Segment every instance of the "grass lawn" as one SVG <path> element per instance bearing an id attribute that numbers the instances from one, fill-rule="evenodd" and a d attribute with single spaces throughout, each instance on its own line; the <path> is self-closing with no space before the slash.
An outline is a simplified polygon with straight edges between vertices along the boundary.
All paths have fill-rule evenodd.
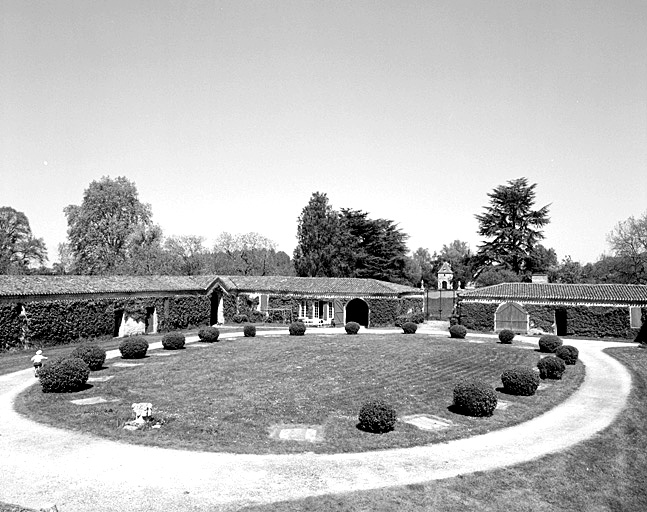
<path id="1" fill-rule="evenodd" d="M 647 402 L 644 398 L 647 394 L 647 351 L 629 347 L 609 349 L 608 353 L 622 362 L 632 372 L 632 390 L 627 407 L 613 425 L 593 438 L 566 451 L 513 467 L 422 484 L 337 495 L 319 496 L 302 500 L 244 508 L 246 512 L 331 511 L 385 511 L 398 510 L 434 512 L 454 512 L 470 510 L 486 510 L 492 512 L 525 511 L 568 512 L 644 512 L 647 508 L 647 422 Z"/>
<path id="2" fill-rule="evenodd" d="M 396 330 L 391 334 L 340 335 L 314 331 L 300 338 L 280 335 L 225 340 L 214 344 L 192 344 L 180 351 L 153 351 L 135 367 L 114 367 L 115 360 L 107 360 L 107 367 L 90 376 L 115 376 L 107 382 L 93 382 L 89 388 L 73 394 L 43 394 L 39 385 L 27 389 L 17 400 L 17 409 L 36 420 L 117 440 L 180 449 L 241 453 L 354 452 L 434 443 L 482 433 L 527 420 L 563 401 L 581 382 L 584 372 L 583 365 L 569 366 L 562 381 L 548 381 L 548 386 L 530 397 L 517 397 L 498 392 L 499 399 L 509 403 L 507 410 L 497 410 L 492 418 L 471 418 L 450 411 L 454 381 L 464 377 L 479 377 L 496 387 L 501 386 L 500 375 L 507 367 L 521 364 L 535 366 L 540 356 L 537 351 L 496 343 L 492 338 L 481 344 L 436 337 L 425 334 L 405 335 Z M 394 406 L 399 416 L 424 413 L 450 420 L 454 426 L 440 431 L 423 431 L 399 421 L 394 431 L 383 435 L 370 434 L 356 429 L 357 414 L 362 403 L 368 398 L 383 398 Z M 272 426 L 291 424 L 308 426 L 319 425 L 324 439 L 316 443 L 279 440 L 268 436 Z M 135 402 L 152 402 L 156 419 L 164 422 L 161 428 L 130 432 L 120 427 L 133 417 L 130 406 Z M 99 396 L 114 402 L 82 406 L 72 404 L 69 400 Z"/>

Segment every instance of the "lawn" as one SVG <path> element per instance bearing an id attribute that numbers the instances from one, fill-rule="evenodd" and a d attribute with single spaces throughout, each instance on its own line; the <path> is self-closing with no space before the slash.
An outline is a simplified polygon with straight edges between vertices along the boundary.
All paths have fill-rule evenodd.
<path id="1" fill-rule="evenodd" d="M 480 344 L 421 334 L 405 335 L 395 330 L 392 334 L 333 335 L 314 331 L 300 337 L 278 335 L 222 341 L 214 344 L 192 344 L 182 351 L 153 351 L 135 367 L 116 367 L 114 359 L 92 376 L 115 376 L 107 382 L 94 382 L 85 390 L 71 394 L 43 394 L 38 384 L 27 390 L 17 400 L 17 409 L 36 420 L 117 440 L 180 449 L 245 453 L 352 452 L 411 446 L 444 441 L 482 433 L 528 420 L 564 400 L 581 382 L 584 372 L 582 363 L 569 367 L 562 381 L 547 381 L 547 387 L 531 397 L 516 397 L 498 391 L 499 400 L 509 403 L 506 410 L 497 410 L 492 418 L 471 418 L 451 411 L 453 384 L 462 377 L 478 377 L 497 387 L 501 385 L 500 374 L 508 367 L 521 364 L 535 366 L 540 356 L 537 351 L 497 343 L 491 338 Z M 394 406 L 399 415 L 426 414 L 449 420 L 453 425 L 445 430 L 425 431 L 399 421 L 394 431 L 383 435 L 370 434 L 357 429 L 357 413 L 363 402 L 370 398 L 382 398 Z M 130 405 L 135 402 L 152 402 L 155 418 L 163 423 L 161 428 L 130 432 L 121 428 L 132 416 Z M 283 441 L 270 437 L 269 430 L 278 425 L 317 426 L 324 438 L 318 442 Z M 110 402 L 80 407 L 69 400 L 101 396 Z"/>
<path id="2" fill-rule="evenodd" d="M 467 510 L 486 510 L 492 512 L 526 511 L 566 512 L 644 512 L 647 508 L 647 491 L 645 485 L 647 478 L 647 402 L 643 399 L 647 393 L 647 350 L 628 347 L 609 349 L 608 353 L 622 362 L 632 372 L 632 390 L 627 407 L 610 427 L 593 438 L 566 451 L 513 467 L 426 483 L 368 491 L 314 497 L 301 500 L 245 508 L 245 512 L 338 511 L 351 512 L 405 510 L 415 512 L 461 512 Z"/>

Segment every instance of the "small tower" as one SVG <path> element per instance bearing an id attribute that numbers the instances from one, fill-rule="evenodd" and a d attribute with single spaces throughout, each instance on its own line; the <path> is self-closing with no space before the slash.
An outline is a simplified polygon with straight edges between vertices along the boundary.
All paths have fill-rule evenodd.
<path id="1" fill-rule="evenodd" d="M 438 272 L 437 280 L 438 284 L 438 289 L 443 290 L 452 289 L 453 272 L 449 263 L 444 261 Z"/>

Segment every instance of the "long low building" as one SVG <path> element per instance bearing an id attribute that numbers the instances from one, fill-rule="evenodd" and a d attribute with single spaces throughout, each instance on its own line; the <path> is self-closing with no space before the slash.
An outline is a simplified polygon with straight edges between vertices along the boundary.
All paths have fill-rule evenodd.
<path id="1" fill-rule="evenodd" d="M 367 327 L 392 325 L 399 315 L 422 311 L 423 299 L 421 289 L 372 279 L 344 278 L 318 278 L 274 276 L 20 276 L 0 275 L 0 350 L 31 343 L 50 345 L 109 335 L 117 336 L 168 331 L 245 319 L 286 323 L 301 318 L 314 325 L 343 325 L 351 320 Z"/>
<path id="2" fill-rule="evenodd" d="M 461 324 L 470 329 L 478 331 L 499 331 L 507 328 L 519 333 L 538 332 L 548 332 L 563 336 L 635 338 L 642 324 L 647 318 L 647 285 L 606 284 L 504 283 L 472 290 L 461 291 L 458 295 L 458 312 Z"/>

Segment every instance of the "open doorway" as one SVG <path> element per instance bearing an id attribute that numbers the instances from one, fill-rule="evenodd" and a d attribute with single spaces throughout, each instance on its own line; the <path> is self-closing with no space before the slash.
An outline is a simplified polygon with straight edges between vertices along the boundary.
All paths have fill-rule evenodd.
<path id="1" fill-rule="evenodd" d="M 363 299 L 355 298 L 349 302 L 346 306 L 346 323 L 353 321 L 356 322 L 362 326 L 368 327 L 369 323 L 369 308 L 367 304 Z"/>
<path id="2" fill-rule="evenodd" d="M 114 337 L 119 337 L 119 334 L 124 315 L 124 309 L 116 309 L 115 308 L 114 313 L 113 338 Z"/>
<path id="3" fill-rule="evenodd" d="M 210 298 L 211 303 L 210 308 L 210 325 L 214 325 L 225 322 L 222 316 L 221 304 L 222 306 L 222 295 L 220 292 L 214 291 Z"/>
<path id="4" fill-rule="evenodd" d="M 566 308 L 559 308 L 555 310 L 555 316 L 556 334 L 559 336 L 563 336 L 567 335 L 568 330 L 567 317 L 567 312 Z"/>

